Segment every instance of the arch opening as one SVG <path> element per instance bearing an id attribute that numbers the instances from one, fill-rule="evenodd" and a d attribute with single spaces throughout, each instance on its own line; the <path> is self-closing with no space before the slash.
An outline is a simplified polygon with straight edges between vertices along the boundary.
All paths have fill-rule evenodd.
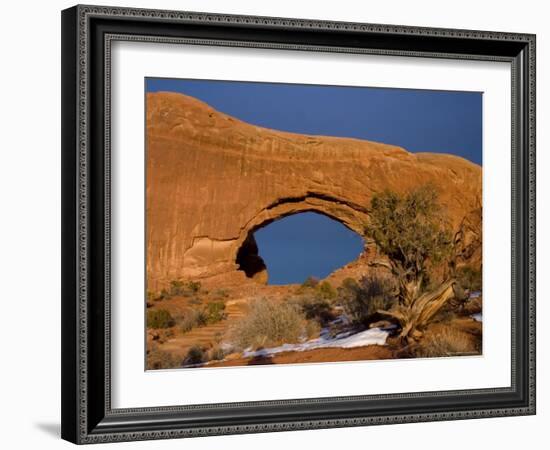
<path id="1" fill-rule="evenodd" d="M 302 283 L 309 277 L 323 279 L 336 270 L 357 259 L 364 249 L 365 243 L 361 237 L 337 219 L 316 211 L 301 211 L 266 222 L 250 231 L 237 253 L 236 262 L 240 270 L 244 271 L 246 276 L 264 284 L 279 285 Z"/>

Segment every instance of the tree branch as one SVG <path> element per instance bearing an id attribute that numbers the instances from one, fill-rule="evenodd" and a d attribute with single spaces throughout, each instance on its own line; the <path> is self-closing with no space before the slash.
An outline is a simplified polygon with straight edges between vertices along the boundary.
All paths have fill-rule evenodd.
<path id="1" fill-rule="evenodd" d="M 369 263 L 369 266 L 378 267 L 383 267 L 388 269 L 393 272 L 395 272 L 395 271 L 391 264 L 387 262 L 383 261 L 373 261 Z"/>

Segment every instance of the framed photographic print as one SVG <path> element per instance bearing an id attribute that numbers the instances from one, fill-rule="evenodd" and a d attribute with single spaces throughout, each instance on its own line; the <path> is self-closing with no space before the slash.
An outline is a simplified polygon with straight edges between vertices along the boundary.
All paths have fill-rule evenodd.
<path id="1" fill-rule="evenodd" d="M 62 202 L 63 206 L 62 335 L 62 437 L 76 443 L 88 443 L 535 414 L 535 35 L 89 6 L 76 6 L 62 12 Z"/>

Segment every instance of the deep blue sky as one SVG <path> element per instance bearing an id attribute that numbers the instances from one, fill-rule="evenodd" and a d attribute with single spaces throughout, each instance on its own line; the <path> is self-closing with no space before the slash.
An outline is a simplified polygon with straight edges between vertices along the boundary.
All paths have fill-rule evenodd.
<path id="1" fill-rule="evenodd" d="M 146 92 L 167 91 L 178 92 L 198 98 L 218 110 L 252 124 L 274 129 L 305 134 L 359 138 L 401 146 L 412 152 L 438 152 L 455 154 L 481 165 L 482 161 L 482 94 L 478 92 L 461 92 L 355 87 L 174 79 L 146 78 Z M 310 275 L 322 278 L 336 268 L 354 259 L 360 250 L 361 239 L 336 221 L 315 213 L 302 213 L 282 219 L 269 225 L 255 233 L 260 253 L 267 265 L 271 284 L 283 284 L 303 281 Z"/>
<path id="2" fill-rule="evenodd" d="M 401 146 L 412 152 L 428 151 L 456 154 L 481 165 L 482 133 L 482 94 L 478 92 L 461 92 L 309 85 L 191 80 L 147 78 L 146 83 L 147 92 L 170 91 L 183 93 L 198 98 L 220 111 L 255 125 L 297 133 L 359 138 Z"/>
<path id="3" fill-rule="evenodd" d="M 301 283 L 309 276 L 324 278 L 336 269 L 354 260 L 363 249 L 363 241 L 361 237 L 340 223 L 323 215 L 312 212 L 305 212 L 285 217 L 255 232 L 255 238 L 262 257 L 266 263 L 269 275 L 269 284 L 276 284 Z"/>

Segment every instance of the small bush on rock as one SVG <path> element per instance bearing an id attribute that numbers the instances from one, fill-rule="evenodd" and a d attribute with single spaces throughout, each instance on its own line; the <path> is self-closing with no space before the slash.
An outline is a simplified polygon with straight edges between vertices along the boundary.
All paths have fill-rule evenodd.
<path id="1" fill-rule="evenodd" d="M 184 361 L 184 365 L 192 365 L 199 364 L 206 361 L 206 354 L 202 347 L 198 346 L 199 345 L 195 345 L 190 348 Z"/>
<path id="2" fill-rule="evenodd" d="M 339 290 L 339 300 L 348 319 L 353 323 L 362 324 L 366 324 L 377 311 L 381 310 L 385 311 L 389 309 L 395 300 L 393 284 L 389 278 L 384 278 L 376 276 L 369 276 L 364 278 L 358 283 L 351 279 L 345 279 Z"/>
<path id="3" fill-rule="evenodd" d="M 162 309 L 157 309 L 153 310 L 147 310 L 147 326 L 150 328 L 156 328 L 154 329 L 163 328 L 168 328 L 174 325 L 175 322 L 168 310 Z"/>

